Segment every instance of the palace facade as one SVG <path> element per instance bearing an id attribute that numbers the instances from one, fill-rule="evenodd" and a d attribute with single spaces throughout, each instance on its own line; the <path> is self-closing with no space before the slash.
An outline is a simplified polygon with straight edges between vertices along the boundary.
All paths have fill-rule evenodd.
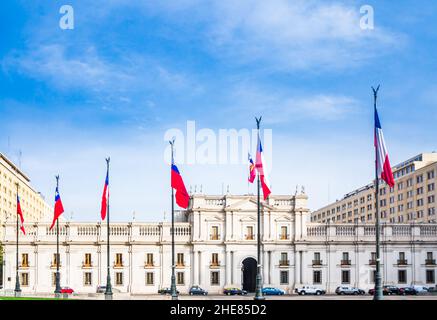
<path id="1" fill-rule="evenodd" d="M 299 285 L 315 285 L 334 293 L 336 286 L 344 284 L 367 289 L 374 287 L 375 255 L 375 228 L 373 224 L 322 224 L 309 222 L 310 213 L 307 207 L 307 196 L 303 193 L 295 195 L 283 196 L 271 195 L 268 200 L 262 203 L 262 241 L 261 254 L 262 274 L 264 286 L 275 286 L 291 292 Z M 248 195 L 238 196 L 234 195 L 212 196 L 196 194 L 191 198 L 189 209 L 181 213 L 180 219 L 175 224 L 176 279 L 178 291 L 187 293 L 191 285 L 198 285 L 212 293 L 221 293 L 226 286 L 236 286 L 254 292 L 257 261 L 257 207 L 256 196 Z M 110 262 L 112 284 L 115 292 L 124 292 L 134 294 L 156 294 L 159 288 L 170 287 L 171 269 L 171 235 L 169 222 L 151 223 L 130 222 L 126 223 L 112 223 L 110 229 L 111 245 Z M 381 256 L 383 283 L 404 286 L 412 284 L 435 286 L 435 279 L 437 247 L 437 224 L 383 224 L 381 237 L 382 243 Z M 60 222 L 60 262 L 61 286 L 69 286 L 79 293 L 95 293 L 97 286 L 106 285 L 106 223 L 90 223 Z M 50 293 L 54 292 L 56 265 L 56 230 L 49 231 L 49 223 L 26 224 L 27 236 L 20 235 L 19 258 L 19 276 L 23 293 Z M 13 223 L 3 223 L 3 242 L 5 253 L 5 271 L 3 277 L 5 289 L 13 290 L 15 285 L 16 229 Z"/>

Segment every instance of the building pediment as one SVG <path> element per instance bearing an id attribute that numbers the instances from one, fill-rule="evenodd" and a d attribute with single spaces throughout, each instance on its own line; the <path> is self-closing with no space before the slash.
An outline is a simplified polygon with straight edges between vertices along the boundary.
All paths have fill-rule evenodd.
<path id="1" fill-rule="evenodd" d="M 240 218 L 240 220 L 238 221 L 243 222 L 257 222 L 257 221 L 254 217 L 248 216 L 249 217 L 244 217 Z"/>
<path id="2" fill-rule="evenodd" d="M 282 223 L 286 222 L 290 222 L 294 221 L 290 218 L 292 217 L 282 216 L 279 217 L 273 220 L 276 222 Z"/>
<path id="3" fill-rule="evenodd" d="M 222 217 L 218 216 L 208 216 L 206 217 L 205 217 L 204 221 L 209 222 L 221 222 L 225 220 Z"/>
<path id="4" fill-rule="evenodd" d="M 257 210 L 257 201 L 253 199 L 243 199 L 241 200 L 236 202 L 232 204 L 231 204 L 225 208 L 225 211 L 237 211 L 256 212 Z M 262 210 L 275 211 L 276 211 L 276 208 L 269 205 L 263 202 L 261 202 L 261 204 Z"/>

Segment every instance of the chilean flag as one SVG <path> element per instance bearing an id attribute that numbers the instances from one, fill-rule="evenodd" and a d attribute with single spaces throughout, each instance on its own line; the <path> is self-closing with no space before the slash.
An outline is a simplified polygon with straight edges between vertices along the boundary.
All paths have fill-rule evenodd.
<path id="1" fill-rule="evenodd" d="M 25 233 L 26 235 L 25 231 L 23 223 L 24 223 L 24 219 L 23 214 L 21 208 L 19 196 L 17 194 L 17 215 L 21 216 L 20 217 L 21 225 L 20 223 L 20 228 L 25 236 Z"/>
<path id="2" fill-rule="evenodd" d="M 104 188 L 102 197 L 101 206 L 101 216 L 102 220 L 105 220 L 106 215 L 107 211 L 107 205 L 109 197 L 109 170 L 107 170 L 107 174 L 106 176 Z"/>
<path id="3" fill-rule="evenodd" d="M 54 217 L 50 230 L 52 229 L 56 221 L 59 217 L 64 211 L 64 210 L 61 199 L 59 194 L 58 187 L 56 187 L 55 196 L 55 202 L 54 213 Z"/>
<path id="4" fill-rule="evenodd" d="M 260 180 L 263 192 L 264 198 L 264 200 L 266 200 L 271 192 L 271 191 L 267 185 L 267 178 L 264 172 L 263 165 L 263 158 L 262 151 L 263 151 L 259 134 L 258 132 L 258 142 L 256 158 L 256 168 L 260 177 Z"/>
<path id="5" fill-rule="evenodd" d="M 384 139 L 383 133 L 379 119 L 378 114 L 376 106 L 374 111 L 375 117 L 375 133 L 374 142 L 376 153 L 376 163 L 377 177 L 383 180 L 391 187 L 393 187 L 395 183 L 389 160 L 388 154 Z"/>
<path id="6" fill-rule="evenodd" d="M 189 198 L 190 198 L 187 192 L 182 178 L 178 169 L 173 163 L 171 166 L 171 187 L 175 189 L 176 193 L 175 197 L 176 199 L 176 203 L 182 208 L 187 208 L 189 203 Z"/>
<path id="7" fill-rule="evenodd" d="M 253 183 L 254 179 L 255 179 L 256 175 L 255 165 L 252 159 L 250 154 L 248 154 L 249 166 L 249 174 L 248 181 L 251 183 Z"/>

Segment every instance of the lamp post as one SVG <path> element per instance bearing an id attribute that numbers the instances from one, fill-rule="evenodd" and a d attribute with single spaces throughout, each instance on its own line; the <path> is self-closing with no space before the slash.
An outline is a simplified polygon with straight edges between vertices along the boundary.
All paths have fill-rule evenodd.
<path id="1" fill-rule="evenodd" d="M 377 163 L 378 159 L 377 148 L 375 145 L 375 206 L 375 215 L 376 217 L 375 222 L 376 244 L 376 264 L 375 281 L 374 300 L 382 300 L 383 298 L 381 281 L 380 264 L 380 222 L 378 197 L 379 195 L 379 188 L 378 165 Z M 379 85 L 376 89 L 372 88 L 374 95 L 374 107 L 376 111 L 377 93 L 378 95 Z"/>
<path id="2" fill-rule="evenodd" d="M 260 210 L 261 212 L 260 203 L 260 174 L 257 169 L 257 268 L 256 283 L 255 300 L 264 300 L 265 298 L 262 291 L 261 260 L 261 235 Z M 258 145 L 260 142 L 259 129 L 261 120 L 261 116 L 260 118 L 255 118 L 257 123 L 258 141 Z"/>
<path id="3" fill-rule="evenodd" d="M 57 219 L 56 222 L 56 237 L 57 235 L 56 242 L 56 266 L 55 285 L 55 289 L 54 293 L 56 298 L 60 298 L 61 294 L 60 279 L 59 266 L 60 262 L 59 245 L 59 219 Z M 57 185 L 56 190 L 58 190 L 59 182 L 59 175 L 55 176 Z"/>
<path id="4" fill-rule="evenodd" d="M 178 300 L 177 290 L 176 286 L 175 269 L 175 251 L 174 230 L 174 190 L 172 186 L 171 188 L 171 208 L 172 212 L 171 217 L 171 226 L 172 248 L 172 265 L 171 286 L 171 292 L 172 300 Z M 171 147 L 171 163 L 173 166 L 174 160 L 174 146 L 175 138 L 168 142 L 170 143 Z"/>
<path id="5" fill-rule="evenodd" d="M 110 269 L 110 229 L 109 202 L 109 195 L 107 198 L 107 279 L 105 291 L 105 300 L 112 300 L 113 295 L 112 290 L 111 282 Z M 109 167 L 110 159 L 109 157 L 105 159 L 107 164 L 107 172 L 106 183 L 109 184 Z M 109 188 L 108 184 L 106 188 Z"/>
<path id="6" fill-rule="evenodd" d="M 21 295 L 21 291 L 19 279 L 19 226 L 18 207 L 17 210 L 16 229 L 16 280 L 14 293 L 15 297 L 20 297 Z M 18 190 L 19 186 L 17 182 L 16 184 L 17 194 L 17 207 L 18 205 Z"/>

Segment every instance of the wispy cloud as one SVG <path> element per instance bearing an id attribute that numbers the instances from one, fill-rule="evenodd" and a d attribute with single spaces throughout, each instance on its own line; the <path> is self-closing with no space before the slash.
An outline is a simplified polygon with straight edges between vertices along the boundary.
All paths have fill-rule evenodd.
<path id="1" fill-rule="evenodd" d="M 332 94 L 297 94 L 293 96 L 288 92 L 274 91 L 270 91 L 256 87 L 246 86 L 240 86 L 233 92 L 232 97 L 233 104 L 229 107 L 228 112 L 235 112 L 235 109 L 242 109 L 248 111 L 241 114 L 247 114 L 247 112 L 263 112 L 268 114 L 268 124 L 276 124 L 297 121 L 304 119 L 315 119 L 325 121 L 333 121 L 345 118 L 349 115 L 358 112 L 360 107 L 360 103 L 352 97 Z"/>

